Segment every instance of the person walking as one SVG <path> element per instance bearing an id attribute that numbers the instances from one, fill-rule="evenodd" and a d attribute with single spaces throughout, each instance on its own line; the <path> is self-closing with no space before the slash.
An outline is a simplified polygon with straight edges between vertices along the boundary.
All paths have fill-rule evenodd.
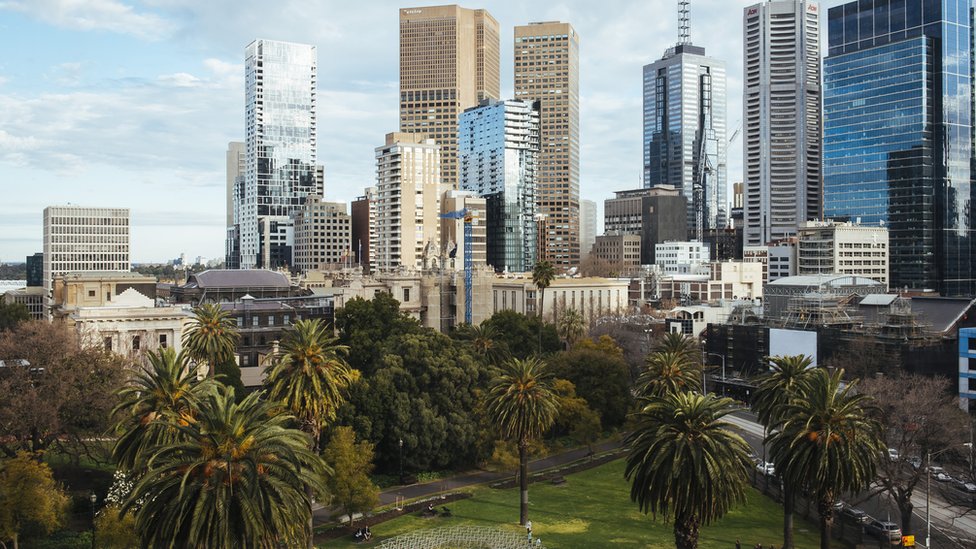
<path id="1" fill-rule="evenodd" d="M 737 537 L 735 545 L 735 549 L 742 549 L 740 540 Z"/>

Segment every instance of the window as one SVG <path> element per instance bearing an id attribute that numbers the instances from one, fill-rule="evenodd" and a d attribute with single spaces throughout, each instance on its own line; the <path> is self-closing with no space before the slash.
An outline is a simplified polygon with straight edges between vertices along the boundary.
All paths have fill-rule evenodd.
<path id="1" fill-rule="evenodd" d="M 88 293 L 88 297 L 93 298 L 95 297 L 96 293 L 96 291 L 94 290 L 89 290 Z"/>
<path id="2" fill-rule="evenodd" d="M 252 326 L 254 327 L 258 327 L 259 325 L 259 317 L 255 316 L 253 317 L 252 318 Z"/>
<path id="3" fill-rule="evenodd" d="M 246 354 L 242 354 L 244 355 L 241 355 L 241 365 L 244 366 L 249 366 L 250 364 L 250 355 Z"/>
<path id="4" fill-rule="evenodd" d="M 286 314 L 284 315 L 283 316 L 283 324 L 287 326 L 290 322 L 290 315 Z"/>
<path id="5" fill-rule="evenodd" d="M 410 288 L 404 288 L 403 291 L 403 302 L 409 302 L 410 300 Z"/>
<path id="6" fill-rule="evenodd" d="M 141 340 L 140 336 L 133 336 L 132 341 L 132 350 L 135 351 L 139 351 L 140 349 Z"/>
<path id="7" fill-rule="evenodd" d="M 270 326 L 274 326 L 275 323 L 273 315 L 269 315 L 267 318 L 267 325 Z"/>
<path id="8" fill-rule="evenodd" d="M 106 337 L 103 339 L 103 343 L 105 350 L 110 351 L 112 350 L 112 338 L 110 337 Z"/>
<path id="9" fill-rule="evenodd" d="M 168 339 L 167 334 L 160 334 L 159 337 L 159 344 L 160 348 L 167 348 L 168 346 Z"/>

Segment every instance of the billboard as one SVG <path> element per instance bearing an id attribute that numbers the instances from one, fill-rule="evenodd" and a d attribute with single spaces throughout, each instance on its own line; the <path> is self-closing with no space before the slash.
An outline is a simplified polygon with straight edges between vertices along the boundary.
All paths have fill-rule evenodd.
<path id="1" fill-rule="evenodd" d="M 784 329 L 771 328 L 769 331 L 769 356 L 781 356 L 804 355 L 810 356 L 813 361 L 813 366 L 817 366 L 817 333 L 813 331 L 790 330 Z"/>

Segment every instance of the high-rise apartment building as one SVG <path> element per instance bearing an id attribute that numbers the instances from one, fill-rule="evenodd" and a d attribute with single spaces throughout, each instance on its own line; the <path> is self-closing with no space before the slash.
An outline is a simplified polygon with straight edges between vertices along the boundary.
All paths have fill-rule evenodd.
<path id="1" fill-rule="evenodd" d="M 373 259 L 374 270 L 389 271 L 402 266 L 419 269 L 435 265 L 440 255 L 440 226 L 441 200 L 446 186 L 440 181 L 440 149 L 435 141 L 417 134 L 389 133 L 383 146 L 376 148 L 377 170 L 377 199 L 376 222 L 377 244 Z"/>
<path id="2" fill-rule="evenodd" d="M 256 267 L 275 268 L 291 264 L 294 239 L 292 217 L 307 196 L 323 192 L 320 171 L 316 165 L 316 50 L 315 46 L 259 39 L 246 46 L 245 73 L 246 128 L 244 176 L 236 207 L 237 245 L 228 238 L 228 257 L 236 246 L 239 251 L 239 267 L 247 269 Z"/>
<path id="3" fill-rule="evenodd" d="M 471 257 L 473 266 L 483 266 L 487 264 L 487 200 L 470 191 L 456 190 L 447 190 L 442 199 L 442 214 L 446 214 L 466 210 L 468 215 L 459 218 L 446 216 L 441 218 L 441 237 L 445 268 L 459 270 L 464 268 L 466 253 L 466 248 L 464 227 L 466 223 L 466 218 L 470 217 L 471 231 Z"/>
<path id="4" fill-rule="evenodd" d="M 235 225 L 234 201 L 235 185 L 242 185 L 246 168 L 245 155 L 245 142 L 228 142 L 228 148 L 226 152 L 226 226 L 229 228 Z"/>
<path id="5" fill-rule="evenodd" d="M 377 210 L 376 186 L 371 186 L 364 189 L 364 194 L 353 201 L 350 208 L 351 220 L 351 244 L 357 263 L 367 269 L 371 268 L 377 246 L 376 216 Z"/>
<path id="6" fill-rule="evenodd" d="M 536 225 L 534 218 L 536 207 L 535 197 L 539 151 L 539 103 L 516 100 L 501 101 L 487 100 L 461 114 L 459 123 L 458 150 L 461 188 L 475 193 L 486 200 L 487 214 L 487 262 L 498 271 L 521 272 L 531 270 L 536 261 Z"/>
<path id="7" fill-rule="evenodd" d="M 570 24 L 558 22 L 541 22 L 515 27 L 514 50 L 514 81 L 515 99 L 540 102 L 540 151 L 536 187 L 536 208 L 544 218 L 543 231 L 539 236 L 544 252 L 539 259 L 545 259 L 557 266 L 565 268 L 578 265 L 580 260 L 579 193 L 580 136 L 579 117 L 579 37 Z"/>
<path id="8" fill-rule="evenodd" d="M 127 272 L 131 270 L 130 255 L 130 209 L 118 208 L 92 208 L 76 206 L 50 206 L 43 210 L 43 287 L 48 291 L 52 290 L 54 276 L 70 272 L 113 271 Z"/>
<path id="9" fill-rule="evenodd" d="M 457 188 L 457 124 L 460 113 L 486 99 L 498 99 L 500 95 L 500 44 L 498 23 L 485 9 L 472 10 L 454 5 L 400 9 L 400 132 L 421 134 L 437 143 L 441 150 L 441 181 L 450 188 Z"/>
<path id="10" fill-rule="evenodd" d="M 352 263 L 351 220 L 344 203 L 323 201 L 319 195 L 309 195 L 301 207 L 294 215 L 294 225 L 295 237 L 293 267 L 300 271 L 322 270 L 329 266 L 341 265 L 345 263 Z"/>
<path id="11" fill-rule="evenodd" d="M 745 242 L 751 245 L 760 245 L 796 234 L 797 227 L 807 221 L 821 218 L 821 90 L 819 8 L 816 2 L 805 0 L 769 0 L 743 9 L 744 34 L 743 155 L 745 192 L 744 207 Z"/>
<path id="12" fill-rule="evenodd" d="M 890 284 L 891 288 L 934 289 L 946 296 L 976 295 L 973 248 L 974 187 L 972 183 L 974 93 L 972 74 L 973 48 L 970 1 L 948 0 L 941 2 L 849 2 L 828 10 L 828 55 L 824 60 L 824 185 L 825 217 L 870 225 L 886 225 L 889 234 Z"/>
<path id="13" fill-rule="evenodd" d="M 592 249 L 595 242 L 597 230 L 597 209 L 595 201 L 586 199 L 580 199 L 580 236 L 581 256 L 584 257 L 589 254 Z"/>
<path id="14" fill-rule="evenodd" d="M 726 77 L 724 61 L 706 55 L 703 47 L 692 45 L 683 33 L 680 42 L 667 50 L 661 59 L 643 67 L 643 143 L 644 187 L 671 185 L 678 189 L 687 199 L 687 225 L 690 237 L 701 239 L 698 230 L 725 228 L 727 221 L 726 159 Z"/>

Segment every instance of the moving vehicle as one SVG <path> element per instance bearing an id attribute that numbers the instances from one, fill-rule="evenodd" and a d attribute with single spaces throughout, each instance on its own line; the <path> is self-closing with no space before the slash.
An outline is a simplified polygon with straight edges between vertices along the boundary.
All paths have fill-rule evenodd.
<path id="1" fill-rule="evenodd" d="M 871 517 L 864 511 L 855 507 L 846 506 L 840 510 L 840 516 L 844 519 L 857 524 L 864 524 L 871 520 Z"/>
<path id="2" fill-rule="evenodd" d="M 775 468 L 773 463 L 769 462 L 761 462 L 756 465 L 757 470 L 762 473 L 768 476 L 775 476 Z"/>
<path id="3" fill-rule="evenodd" d="M 865 524 L 864 528 L 866 533 L 880 540 L 887 540 L 893 544 L 900 544 L 902 535 L 900 527 L 893 522 L 877 520 L 872 518 Z"/>

